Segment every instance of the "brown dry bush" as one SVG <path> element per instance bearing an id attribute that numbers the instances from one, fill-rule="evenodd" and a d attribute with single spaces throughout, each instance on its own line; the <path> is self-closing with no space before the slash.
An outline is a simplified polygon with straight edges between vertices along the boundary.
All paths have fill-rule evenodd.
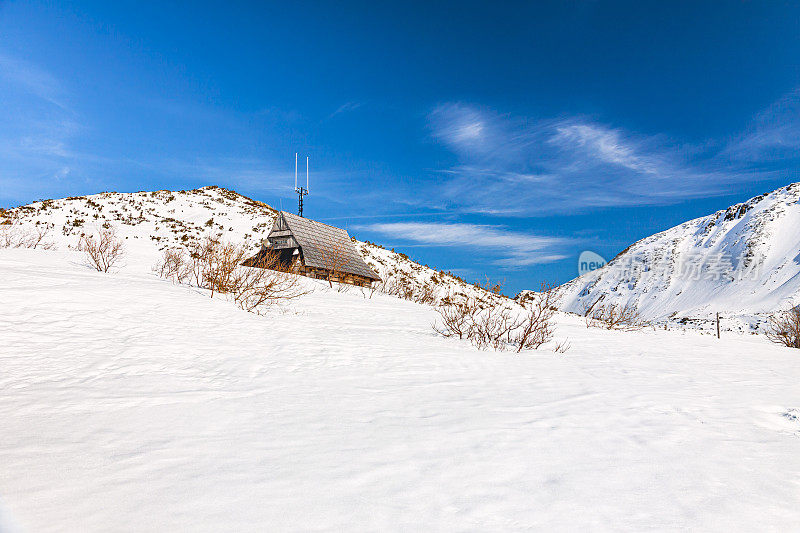
<path id="1" fill-rule="evenodd" d="M 635 306 L 628 304 L 625 305 L 610 304 L 603 306 L 593 306 L 585 315 L 586 323 L 587 327 L 592 327 L 611 330 L 632 331 L 640 330 L 651 326 L 651 323 L 641 318 L 639 311 Z"/>
<path id="2" fill-rule="evenodd" d="M 0 248 L 14 248 L 25 247 L 23 244 L 25 240 L 19 224 L 13 219 L 10 220 L 4 219 L 2 224 L 0 224 Z"/>
<path id="3" fill-rule="evenodd" d="M 390 276 L 388 274 L 385 276 L 384 289 L 384 293 L 403 299 L 409 300 L 413 297 L 414 289 L 413 285 L 408 277 L 399 275 Z"/>
<path id="4" fill-rule="evenodd" d="M 496 282 L 491 280 L 487 275 L 483 283 L 479 282 L 474 284 L 475 287 L 479 288 L 496 295 L 501 295 L 506 283 L 505 280 L 500 281 Z"/>
<path id="5" fill-rule="evenodd" d="M 354 285 L 352 285 L 348 283 L 342 282 L 338 282 L 336 286 L 333 288 L 339 293 L 348 293 L 352 291 L 354 289 Z"/>
<path id="6" fill-rule="evenodd" d="M 455 302 L 449 300 L 444 302 L 436 308 L 441 320 L 441 324 L 435 322 L 432 326 L 435 332 L 445 337 L 449 337 L 458 336 L 459 339 L 470 338 L 475 320 L 475 316 L 481 308 L 478 302 L 475 298 L 467 297 Z"/>
<path id="7" fill-rule="evenodd" d="M 436 293 L 435 288 L 430 284 L 426 283 L 417 286 L 412 291 L 409 298 L 412 301 L 416 303 L 428 305 L 433 304 L 436 300 Z"/>
<path id="8" fill-rule="evenodd" d="M 186 259 L 186 277 L 193 282 L 195 286 L 210 290 L 212 299 L 216 293 L 230 293 L 232 278 L 236 270 L 247 258 L 247 251 L 242 248 L 228 243 L 224 243 L 216 237 L 205 237 L 202 241 L 190 244 L 188 248 L 189 253 Z"/>
<path id="9" fill-rule="evenodd" d="M 769 318 L 769 325 L 765 333 L 768 339 L 777 344 L 792 348 L 800 349 L 800 305 L 791 309 L 777 312 Z"/>
<path id="10" fill-rule="evenodd" d="M 505 350 L 513 341 L 515 329 L 519 327 L 518 319 L 514 316 L 514 312 L 505 306 L 498 305 L 487 307 L 475 315 L 469 338 L 476 347 L 483 350 L 491 348 L 497 351 Z"/>
<path id="11" fill-rule="evenodd" d="M 184 283 L 191 278 L 191 267 L 189 259 L 185 251 L 177 248 L 168 248 L 163 250 L 161 260 L 155 265 L 154 269 L 162 278 L 171 280 L 176 283 Z"/>
<path id="12" fill-rule="evenodd" d="M 250 254 L 246 248 L 223 242 L 208 236 L 203 241 L 190 245 L 188 254 L 180 250 L 167 249 L 154 268 L 162 277 L 181 283 L 187 283 L 211 291 L 211 298 L 216 294 L 225 294 L 243 310 L 258 314 L 270 306 L 305 294 L 297 275 L 287 272 L 275 254 L 267 254 L 249 266 L 242 266 Z"/>
<path id="13" fill-rule="evenodd" d="M 382 281 L 376 281 L 371 283 L 367 286 L 361 288 L 362 295 L 367 299 L 372 299 L 372 298 L 376 292 L 385 292 L 385 281 L 381 280 Z"/>
<path id="14" fill-rule="evenodd" d="M 230 279 L 230 293 L 235 303 L 243 310 L 258 314 L 265 308 L 284 301 L 296 298 L 307 293 L 302 287 L 296 274 L 285 271 L 279 260 L 277 254 L 267 254 L 251 266 L 241 266 L 235 270 L 233 275 Z"/>
<path id="15" fill-rule="evenodd" d="M 570 349 L 571 345 L 568 339 L 565 339 L 565 340 L 557 342 L 554 348 L 554 352 L 557 353 L 565 353 Z"/>
<path id="16" fill-rule="evenodd" d="M 5 248 L 12 248 L 16 247 L 17 238 L 12 223 L 6 224 L 0 224 L 0 249 Z"/>
<path id="17" fill-rule="evenodd" d="M 404 288 L 407 284 L 407 278 L 400 276 L 388 272 L 383 275 L 383 280 L 380 285 L 380 290 L 386 294 L 392 296 L 401 297 L 404 292 Z"/>
<path id="18" fill-rule="evenodd" d="M 88 264 L 99 272 L 107 272 L 119 262 L 123 257 L 125 253 L 123 242 L 117 237 L 114 228 L 102 229 L 97 236 L 85 234 L 81 236 L 79 243 L 78 250 L 84 252 Z"/>
<path id="19" fill-rule="evenodd" d="M 527 293 L 520 303 L 527 311 L 517 328 L 512 343 L 516 348 L 518 353 L 523 350 L 536 349 L 553 339 L 554 331 L 553 320 L 557 311 L 559 300 L 558 294 L 552 285 L 542 283 L 539 293 Z M 567 350 L 561 343 L 557 348 Z"/>
<path id="20" fill-rule="evenodd" d="M 216 293 L 230 293 L 235 291 L 239 282 L 239 272 L 240 266 L 247 258 L 247 251 L 233 244 L 218 242 L 212 248 L 210 253 L 205 256 L 206 263 L 204 267 L 204 288 L 211 290 L 211 298 Z"/>
<path id="21" fill-rule="evenodd" d="M 476 347 L 483 350 L 491 348 L 497 351 L 512 349 L 518 353 L 524 350 L 534 350 L 553 340 L 554 328 L 553 320 L 557 309 L 557 294 L 551 286 L 543 284 L 541 292 L 528 294 L 520 303 L 520 309 L 504 303 L 492 304 L 483 302 L 474 297 L 464 296 L 458 299 L 450 297 L 444 298 L 436 309 L 441 320 L 433 324 L 434 331 L 442 336 L 466 338 Z M 565 341 L 556 345 L 556 351 L 563 354 L 569 347 Z"/>
<path id="22" fill-rule="evenodd" d="M 51 225 L 46 223 L 42 224 L 37 224 L 31 228 L 25 227 L 15 218 L 2 218 L 0 221 L 0 248 L 10 248 L 53 249 L 55 244 L 46 240 L 52 229 Z"/>
<path id="23" fill-rule="evenodd" d="M 377 290 L 386 294 L 417 303 L 429 305 L 433 304 L 437 301 L 435 284 L 433 282 L 423 283 L 416 283 L 409 277 L 405 275 L 392 275 L 387 272 L 384 276 L 384 280 L 377 285 Z"/>
<path id="24" fill-rule="evenodd" d="M 219 243 L 219 240 L 209 237 L 205 237 L 201 242 L 194 242 L 188 245 L 187 271 L 190 278 L 196 287 L 203 287 L 205 282 L 206 272 L 210 259 Z"/>
<path id="25" fill-rule="evenodd" d="M 52 226 L 45 224 L 37 224 L 29 234 L 27 241 L 27 247 L 35 249 L 39 248 L 48 250 L 55 248 L 55 243 L 44 240 L 51 233 Z"/>

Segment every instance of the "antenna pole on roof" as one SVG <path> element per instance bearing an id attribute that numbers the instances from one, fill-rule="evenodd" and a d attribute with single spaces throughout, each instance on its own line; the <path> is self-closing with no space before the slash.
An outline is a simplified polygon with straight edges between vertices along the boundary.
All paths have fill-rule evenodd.
<path id="1" fill-rule="evenodd" d="M 299 216 L 303 217 L 303 200 L 304 196 L 309 194 L 309 188 L 308 190 L 309 180 L 309 158 L 307 155 L 306 168 L 306 176 L 307 180 L 306 187 L 298 186 L 297 183 L 297 158 L 298 154 L 296 152 L 295 165 L 295 191 L 298 195 L 298 212 Z"/>

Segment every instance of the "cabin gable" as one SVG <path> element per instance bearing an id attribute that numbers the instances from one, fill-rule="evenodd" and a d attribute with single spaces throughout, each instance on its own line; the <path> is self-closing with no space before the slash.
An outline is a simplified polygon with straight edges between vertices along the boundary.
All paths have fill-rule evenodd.
<path id="1" fill-rule="evenodd" d="M 267 238 L 270 248 L 277 250 L 296 248 L 299 248 L 299 245 L 294 237 L 285 220 L 282 213 L 279 213 L 274 222 L 271 230 Z"/>

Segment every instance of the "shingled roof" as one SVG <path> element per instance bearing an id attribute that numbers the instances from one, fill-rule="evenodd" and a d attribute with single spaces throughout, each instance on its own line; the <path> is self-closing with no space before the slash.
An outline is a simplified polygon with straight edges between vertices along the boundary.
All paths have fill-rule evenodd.
<path id="1" fill-rule="evenodd" d="M 354 246 L 350 237 L 345 230 L 302 217 L 282 210 L 279 214 L 291 232 L 301 250 L 305 266 L 326 269 L 330 269 L 332 257 L 336 256 L 337 270 L 342 272 L 362 276 L 366 278 L 379 281 L 379 277 L 365 262 Z"/>

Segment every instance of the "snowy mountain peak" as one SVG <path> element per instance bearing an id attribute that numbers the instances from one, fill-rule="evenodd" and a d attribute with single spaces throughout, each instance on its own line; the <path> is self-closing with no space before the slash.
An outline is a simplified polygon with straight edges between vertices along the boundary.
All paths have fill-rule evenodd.
<path id="1" fill-rule="evenodd" d="M 565 310 L 581 313 L 597 305 L 634 305 L 647 319 L 707 320 L 719 312 L 744 318 L 746 322 L 756 323 L 752 316 L 771 312 L 800 301 L 800 183 L 794 183 L 767 194 L 761 195 L 710 215 L 692 220 L 634 243 L 602 268 L 586 274 L 564 285 L 562 305 Z"/>

